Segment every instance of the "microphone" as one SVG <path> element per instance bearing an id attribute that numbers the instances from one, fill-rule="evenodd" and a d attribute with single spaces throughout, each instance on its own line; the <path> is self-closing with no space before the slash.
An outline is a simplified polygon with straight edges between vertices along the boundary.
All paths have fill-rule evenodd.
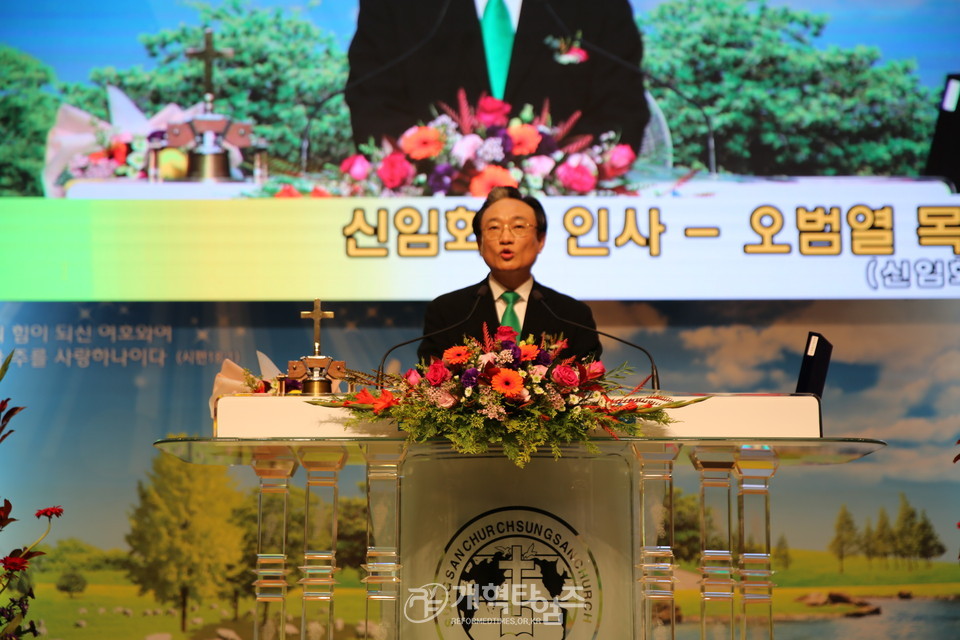
<path id="1" fill-rule="evenodd" d="M 717 176 L 716 162 L 715 139 L 712 119 L 703 107 L 696 101 L 686 95 L 673 85 L 652 75 L 600 46 L 581 38 L 580 41 L 584 48 L 600 55 L 615 63 L 632 71 L 650 80 L 654 85 L 671 90 L 683 100 L 698 110 L 704 120 L 707 130 L 708 167 L 711 176 Z M 572 35 L 572 31 L 554 9 L 548 0 L 539 0 L 560 28 L 565 31 L 567 35 Z"/>
<path id="2" fill-rule="evenodd" d="M 652 389 L 656 391 L 660 390 L 660 382 L 659 373 L 653 357 L 648 350 L 638 345 L 590 326 L 565 318 L 561 317 L 552 310 L 545 300 L 542 292 L 535 289 L 531 294 L 531 299 L 542 304 L 545 309 L 554 317 L 562 322 L 590 331 L 617 341 L 639 350 L 645 354 L 650 362 L 651 370 L 650 376 Z"/>
<path id="3" fill-rule="evenodd" d="M 386 360 L 390 353 L 398 348 L 454 329 L 466 323 L 473 315 L 479 305 L 481 299 L 490 292 L 490 288 L 487 283 L 483 283 L 477 288 L 472 306 L 464 318 L 453 324 L 442 328 L 402 342 L 390 347 L 384 355 L 377 370 L 377 387 L 382 388 L 383 384 L 384 368 Z"/>
<path id="4" fill-rule="evenodd" d="M 419 50 L 436 35 L 453 0 L 446 0 L 437 14 L 437 18 L 428 33 L 413 46 L 401 54 L 392 58 L 384 64 L 360 77 L 346 83 L 343 87 L 327 94 L 312 104 L 306 100 L 302 100 L 305 107 L 312 107 L 315 114 L 330 100 L 345 93 L 350 90 L 389 70 L 404 61 Z M 301 169 L 305 174 L 307 167 L 307 160 L 309 149 L 309 140 L 308 135 L 313 116 L 308 115 L 301 141 Z"/>

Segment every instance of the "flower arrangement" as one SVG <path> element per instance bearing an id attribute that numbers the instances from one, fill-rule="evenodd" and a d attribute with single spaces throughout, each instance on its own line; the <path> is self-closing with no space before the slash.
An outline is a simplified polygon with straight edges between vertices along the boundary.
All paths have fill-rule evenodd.
<path id="1" fill-rule="evenodd" d="M 146 163 L 148 147 L 148 141 L 145 136 L 122 133 L 112 134 L 97 130 L 98 149 L 89 153 L 74 155 L 59 177 L 57 184 L 62 185 L 74 179 L 133 178 L 146 178 Z"/>
<path id="2" fill-rule="evenodd" d="M 626 370 L 607 372 L 601 361 L 557 357 L 567 344 L 563 339 L 545 339 L 538 343 L 531 337 L 517 342 L 516 330 L 502 325 L 492 337 L 485 326 L 483 342 L 469 337 L 464 344 L 447 349 L 440 360 L 411 369 L 401 376 L 391 376 L 376 395 L 366 387 L 335 402 L 311 399 L 310 404 L 347 407 L 353 414 L 349 423 L 384 420 L 395 420 L 408 434 L 410 442 L 423 442 L 432 438 L 447 438 L 460 453 L 484 453 L 490 445 L 501 446 L 508 458 L 522 468 L 540 447 L 549 447 L 555 457 L 560 457 L 562 445 L 582 443 L 595 452 L 590 436 L 600 429 L 616 438 L 618 433 L 630 436 L 642 435 L 643 420 L 664 425 L 674 421 L 663 409 L 684 406 L 707 398 L 678 402 L 655 395 L 640 398 L 628 395 L 612 396 L 626 389 L 615 381 Z"/>
<path id="3" fill-rule="evenodd" d="M 619 144 L 615 132 L 604 133 L 595 141 L 591 135 L 574 135 L 570 133 L 580 117 L 579 111 L 562 123 L 552 124 L 547 100 L 538 114 L 530 104 L 511 117 L 513 106 L 494 97 L 482 96 L 475 107 L 468 104 L 465 91 L 460 89 L 456 108 L 439 102 L 437 117 L 425 124 L 411 127 L 395 141 L 387 141 L 380 147 L 373 144 L 360 145 L 360 152 L 345 159 L 338 166 L 330 165 L 319 175 L 303 177 L 276 176 L 255 195 L 277 197 L 376 196 L 380 195 L 425 196 L 443 195 L 485 197 L 494 186 L 514 186 L 534 195 L 565 195 L 635 193 L 639 187 L 628 180 L 627 173 L 638 158 L 630 145 Z"/>
<path id="4" fill-rule="evenodd" d="M 38 519 L 46 517 L 48 521 L 46 531 L 29 546 L 14 549 L 0 560 L 0 594 L 11 588 L 20 593 L 19 597 L 11 596 L 8 605 L 0 608 L 0 639 L 4 640 L 18 638 L 31 634 L 36 637 L 39 633 L 33 621 L 26 621 L 30 599 L 35 598 L 32 589 L 23 580 L 31 559 L 44 553 L 34 549 L 51 531 L 53 516 L 58 518 L 65 512 L 61 506 L 39 509 L 35 514 Z M 8 429 L 9 421 L 25 407 L 9 407 L 10 398 L 0 401 L 0 443 L 14 432 Z M 12 507 L 10 500 L 4 499 L 0 511 L 0 532 L 18 519 L 11 517 Z M 12 351 L 0 366 L 0 382 L 4 378 L 13 356 Z"/>

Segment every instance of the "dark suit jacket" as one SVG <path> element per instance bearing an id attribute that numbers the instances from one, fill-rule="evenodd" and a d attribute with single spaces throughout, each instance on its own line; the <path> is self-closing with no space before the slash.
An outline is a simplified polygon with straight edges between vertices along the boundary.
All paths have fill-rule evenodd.
<path id="1" fill-rule="evenodd" d="M 558 124 L 579 109 L 584 113 L 572 133 L 600 134 L 612 130 L 622 133 L 621 141 L 639 148 L 649 116 L 639 65 L 644 48 L 628 0 L 549 0 L 562 25 L 549 12 L 543 0 L 523 0 L 504 99 L 518 112 L 526 104 L 531 104 L 538 113 L 548 96 L 553 124 Z M 410 127 L 433 119 L 431 109 L 439 100 L 457 109 L 457 89 L 464 87 L 471 105 L 475 106 L 482 92 L 491 95 L 479 22 L 473 0 L 361 0 L 357 29 L 349 50 L 350 83 L 358 83 L 346 92 L 356 143 L 367 142 L 371 135 L 378 144 L 384 134 L 395 138 Z M 583 40 L 594 43 L 634 67 L 616 63 L 598 53 L 591 53 L 587 62 L 563 65 L 554 59 L 554 50 L 543 41 L 549 36 L 566 36 L 564 28 L 582 32 Z M 376 72 L 415 48 L 415 53 L 380 74 Z M 429 35 L 448 1 L 449 6 L 434 35 Z"/>
<path id="2" fill-rule="evenodd" d="M 499 324 L 494 298 L 489 292 L 480 300 L 475 311 L 468 318 L 467 315 L 476 300 L 478 288 L 488 283 L 485 279 L 480 283 L 442 295 L 428 304 L 424 322 L 424 335 L 453 325 L 466 318 L 467 322 L 423 340 L 418 350 L 418 357 L 428 364 L 432 355 L 440 358 L 445 349 L 463 343 L 465 335 L 483 340 L 482 326 L 486 323 L 491 334 L 494 335 Z M 532 333 L 538 340 L 542 334 L 555 335 L 562 334 L 569 342 L 568 349 L 560 357 L 593 355 L 599 359 L 602 350 L 597 334 L 558 319 L 546 309 L 545 304 L 560 318 L 595 328 L 595 324 L 590 307 L 576 299 L 534 282 L 533 291 L 540 291 L 544 298 L 540 301 L 533 300 L 533 295 L 528 302 L 522 329 L 522 338 Z"/>

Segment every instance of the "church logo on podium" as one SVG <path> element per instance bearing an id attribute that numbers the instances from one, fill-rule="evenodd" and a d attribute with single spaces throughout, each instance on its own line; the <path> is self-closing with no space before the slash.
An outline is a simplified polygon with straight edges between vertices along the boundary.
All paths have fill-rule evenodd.
<path id="1" fill-rule="evenodd" d="M 542 640 L 595 638 L 599 626 L 602 600 L 595 559 L 576 531 L 562 519 L 544 510 L 527 507 L 507 507 L 486 512 L 474 518 L 458 530 L 449 541 L 438 564 L 434 582 L 409 589 L 403 612 L 409 622 L 435 624 L 442 639 L 479 640 L 519 636 Z"/>

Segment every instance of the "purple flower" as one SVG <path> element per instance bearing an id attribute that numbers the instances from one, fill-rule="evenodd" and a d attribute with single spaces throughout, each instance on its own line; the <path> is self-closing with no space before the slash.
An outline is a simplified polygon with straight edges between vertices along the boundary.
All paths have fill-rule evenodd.
<path id="1" fill-rule="evenodd" d="M 552 362 L 552 358 L 549 352 L 545 349 L 541 349 L 536 357 L 535 362 L 538 365 L 549 366 Z"/>
<path id="2" fill-rule="evenodd" d="M 456 171 L 454 167 L 447 163 L 441 163 L 436 166 L 428 177 L 427 182 L 430 191 L 435 194 L 448 194 Z"/>
<path id="3" fill-rule="evenodd" d="M 479 371 L 476 367 L 472 367 L 465 370 L 461 375 L 461 384 L 466 388 L 471 388 L 476 386 L 478 382 Z"/>
<path id="4" fill-rule="evenodd" d="M 557 151 L 559 147 L 555 138 L 549 131 L 550 130 L 541 128 L 540 132 L 542 137 L 535 154 L 542 155 L 549 155 Z"/>
<path id="5" fill-rule="evenodd" d="M 493 138 L 498 138 L 501 142 L 503 152 L 505 156 L 511 155 L 514 145 L 513 140 L 510 136 L 506 127 L 493 126 L 487 129 L 488 139 Z"/>

